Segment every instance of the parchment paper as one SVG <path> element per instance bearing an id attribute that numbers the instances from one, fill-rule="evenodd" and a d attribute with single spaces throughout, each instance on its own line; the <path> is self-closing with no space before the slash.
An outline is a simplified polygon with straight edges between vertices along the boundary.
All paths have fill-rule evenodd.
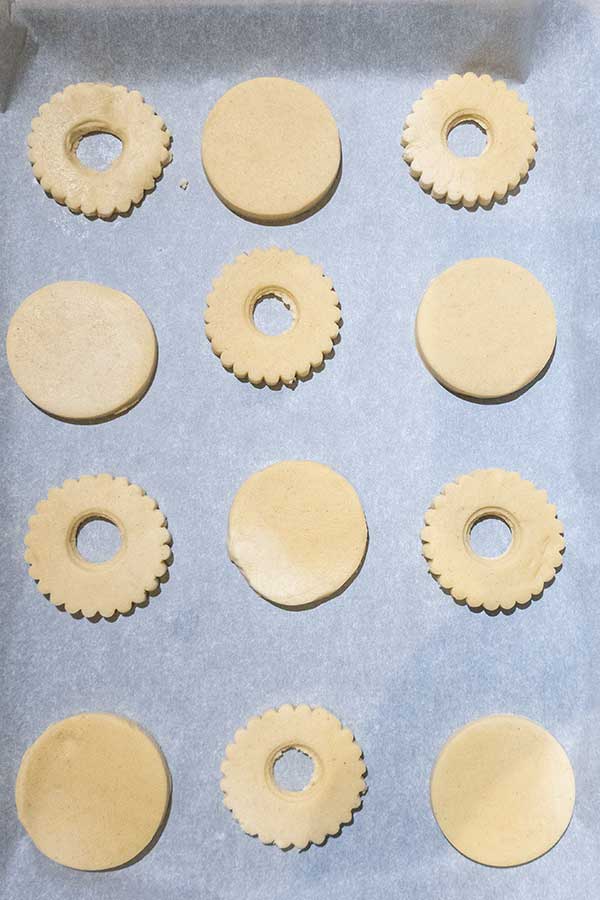
<path id="1" fill-rule="evenodd" d="M 79 427 L 55 421 L 32 406 L 12 381 L 3 352 L 0 360 L 2 429 L 2 612 L 0 768 L 0 895 L 8 900 L 259 900 L 364 900 L 464 900 L 580 900 L 597 897 L 600 887 L 600 759 L 598 565 L 600 423 L 598 245 L 598 21 L 584 5 L 554 2 L 526 7 L 418 5 L 70 10 L 18 8 L 30 35 L 8 110 L 0 120 L 0 169 L 2 206 L 1 331 L 23 299 L 40 286 L 59 279 L 89 279 L 127 292 L 143 306 L 155 326 L 160 347 L 159 368 L 147 397 L 130 413 L 106 425 Z M 58 867 L 37 852 L 16 819 L 12 789 L 22 753 L 49 723 L 82 710 L 112 710 L 140 722 L 161 743 L 173 776 L 172 814 L 158 844 L 140 863 L 113 873 L 81 873 Z M 427 781 L 435 757 L 452 731 L 474 718 L 501 710 L 526 715 L 542 723 L 563 743 L 575 768 L 578 794 L 574 818 L 563 840 L 545 857 L 523 868 L 494 871 L 464 859 L 445 841 L 430 812 Z M 126 476 L 156 497 L 173 533 L 175 560 L 161 594 L 131 616 L 95 624 L 59 612 L 37 592 L 23 561 L 23 540 L 34 505 L 65 478 L 105 471 Z M 299 225 L 272 229 L 244 222 L 219 203 L 203 176 L 199 153 L 201 125 L 213 103 L 234 82 L 263 74 L 285 75 L 310 85 L 329 103 L 341 130 L 344 158 L 342 182 L 328 206 Z M 226 745 L 250 716 L 285 702 L 326 706 L 353 730 L 367 760 L 369 792 L 353 824 L 323 847 L 285 854 L 245 835 L 222 805 L 218 768 Z M 278 610 L 254 594 L 227 557 L 225 542 L 228 507 L 240 483 L 255 470 L 283 458 L 317 459 L 344 473 L 363 498 L 371 542 L 361 574 L 344 594 L 310 612 Z M 529 268 L 555 300 L 559 334 L 555 357 L 545 377 L 514 402 L 486 406 L 458 399 L 435 382 L 420 361 L 412 336 L 416 307 L 430 279 L 462 257 L 503 256 Z M 512 468 L 547 490 L 567 528 L 564 567 L 540 600 L 512 615 L 487 616 L 459 607 L 435 585 L 419 552 L 423 512 L 444 483 L 471 469 L 490 466 Z M 174 159 L 155 190 L 131 216 L 108 223 L 73 215 L 46 196 L 32 176 L 24 145 L 37 106 L 71 81 L 106 80 L 139 89 L 172 129 Z M 342 340 L 324 370 L 293 390 L 254 389 L 223 370 L 203 334 L 203 305 L 213 277 L 241 251 L 274 244 L 308 254 L 331 275 L 342 303 Z M 403 122 L 413 102 L 434 79 L 470 68 L 508 79 L 530 104 L 539 135 L 538 162 L 518 194 L 490 211 L 456 211 L 427 197 L 411 178 L 398 146 Z"/>

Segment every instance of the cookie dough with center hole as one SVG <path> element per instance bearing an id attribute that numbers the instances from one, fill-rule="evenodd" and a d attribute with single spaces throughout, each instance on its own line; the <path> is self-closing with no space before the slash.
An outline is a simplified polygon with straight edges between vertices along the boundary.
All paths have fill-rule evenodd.
<path id="1" fill-rule="evenodd" d="M 6 340 L 7 356 L 13 377 L 26 396 L 37 406 L 51 415 L 73 422 L 96 421 L 113 418 L 136 404 L 143 396 L 152 382 L 157 363 L 157 342 L 151 322 L 138 304 L 126 294 L 105 286 L 83 281 L 63 281 L 44 286 L 25 299 L 11 318 Z"/>
<path id="2" fill-rule="evenodd" d="M 510 396 L 529 385 L 543 370 L 551 358 L 556 340 L 556 318 L 552 301 L 539 281 L 524 268 L 512 262 L 496 258 L 477 258 L 461 261 L 447 269 L 430 283 L 421 301 L 416 318 L 416 343 L 424 363 L 438 381 L 453 392 L 469 397 L 484 399 L 496 399 Z"/>
<path id="3" fill-rule="evenodd" d="M 290 79 L 262 77 L 240 83 L 229 90 L 219 99 L 207 117 L 202 136 L 202 161 L 207 178 L 218 197 L 235 213 L 259 223 L 284 223 L 313 212 L 325 201 L 335 184 L 341 164 L 341 150 L 339 134 L 333 115 L 323 100 L 309 88 Z"/>
<path id="4" fill-rule="evenodd" d="M 245 727 L 236 732 L 234 742 L 228 745 L 221 769 L 224 776 L 221 783 L 225 804 L 246 833 L 257 836 L 265 844 L 273 843 L 283 849 L 293 846 L 301 850 L 311 844 L 322 844 L 327 836 L 338 834 L 342 826 L 351 822 L 354 811 L 360 808 L 366 787 L 364 778 L 366 771 L 361 749 L 350 730 L 344 727 L 338 719 L 323 708 L 311 708 L 305 705 L 295 707 L 286 704 L 249 720 Z M 287 749 L 297 749 L 307 754 L 314 763 L 313 775 L 306 787 L 296 792 L 280 788 L 274 776 L 274 765 Z"/>
<path id="5" fill-rule="evenodd" d="M 301 608 L 320 602 L 346 587 L 360 567 L 366 552 L 368 534 L 366 521 L 359 497 L 347 480 L 327 466 L 311 461 L 285 461 L 273 465 L 250 476 L 239 489 L 232 504 L 229 517 L 228 548 L 230 556 L 256 593 L 280 606 Z"/>
<path id="6" fill-rule="evenodd" d="M 535 859 L 550 850 L 562 836 L 571 820 L 575 799 L 575 781 L 572 768 L 564 749 L 548 731 L 526 718 L 514 715 L 493 715 L 470 723 L 453 735 L 442 750 L 433 768 L 430 787 L 432 810 L 438 824 L 448 841 L 460 852 L 476 862 L 499 867 L 517 866 Z"/>
<path id="7" fill-rule="evenodd" d="M 134 723 L 120 716 L 106 713 L 84 713 L 60 721 L 50 726 L 24 754 L 17 777 L 15 795 L 19 819 L 37 848 L 50 859 L 70 868 L 94 871 L 115 868 L 131 861 L 148 847 L 167 817 L 172 784 L 166 761 L 156 742 Z"/>
<path id="8" fill-rule="evenodd" d="M 29 566 L 29 575 L 36 581 L 39 592 L 47 596 L 55 606 L 63 606 L 70 613 L 81 613 L 90 619 L 98 615 L 109 618 L 117 613 L 126 614 L 136 605 L 144 604 L 165 576 L 171 560 L 171 536 L 166 526 L 166 519 L 154 499 L 145 494 L 142 488 L 123 477 L 114 477 L 105 473 L 97 476 L 85 475 L 76 480 L 69 479 L 59 488 L 51 488 L 47 497 L 37 504 L 35 514 L 29 518 L 29 530 L 25 538 L 25 559 Z M 121 540 L 119 549 L 112 558 L 103 562 L 91 562 L 83 557 L 77 548 L 77 536 L 81 526 L 96 519 L 107 520 L 119 529 Z"/>

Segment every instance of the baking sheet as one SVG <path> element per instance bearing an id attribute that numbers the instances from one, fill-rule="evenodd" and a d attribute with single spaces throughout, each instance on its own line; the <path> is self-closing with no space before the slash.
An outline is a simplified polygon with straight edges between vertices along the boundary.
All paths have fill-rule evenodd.
<path id="1" fill-rule="evenodd" d="M 2 614 L 0 767 L 1 897 L 91 900 L 378 898 L 522 900 L 597 897 L 600 884 L 599 620 L 597 606 L 600 429 L 598 273 L 598 20 L 586 6 L 559 2 L 511 7 L 426 5 L 228 8 L 18 9 L 30 35 L 8 110 L 0 119 L 0 171 L 2 204 L 1 331 L 27 294 L 57 279 L 89 279 L 128 292 L 143 306 L 156 328 L 161 356 L 155 382 L 140 405 L 114 422 L 84 428 L 55 421 L 33 407 L 12 382 L 3 353 L 0 363 L 2 427 Z M 141 722 L 163 746 L 174 779 L 171 819 L 153 851 L 134 866 L 107 873 L 78 873 L 53 864 L 34 849 L 13 812 L 13 785 L 22 752 L 50 722 L 83 710 L 111 710 Z M 487 869 L 463 858 L 444 840 L 429 810 L 428 777 L 437 753 L 452 730 L 477 717 L 502 710 L 539 720 L 563 743 L 575 768 L 578 796 L 573 823 L 556 849 L 534 863 L 512 870 Z M 22 558 L 27 518 L 50 487 L 69 477 L 104 471 L 125 475 L 159 500 L 174 537 L 174 562 L 161 595 L 128 618 L 94 624 L 58 611 L 36 591 Z M 216 200 L 203 175 L 198 151 L 202 122 L 217 97 L 239 80 L 265 74 L 285 75 L 310 85 L 329 103 L 342 133 L 344 174 L 331 202 L 312 218 L 293 226 L 272 229 L 242 221 Z M 368 764 L 369 792 L 353 824 L 321 848 L 284 853 L 245 835 L 222 805 L 218 768 L 225 746 L 249 716 L 285 702 L 325 705 L 355 732 Z M 300 614 L 277 609 L 256 596 L 227 557 L 225 542 L 228 507 L 238 486 L 252 471 L 284 458 L 316 459 L 335 467 L 353 483 L 362 498 L 371 534 L 363 570 L 344 595 Z M 554 298 L 558 322 L 557 353 L 545 377 L 514 402 L 486 406 L 457 399 L 434 381 L 419 360 L 412 335 L 417 304 L 430 279 L 462 257 L 503 256 L 531 269 Z M 444 483 L 471 469 L 490 466 L 513 468 L 546 489 L 565 523 L 567 547 L 563 569 L 540 600 L 512 615 L 487 616 L 459 607 L 437 587 L 420 555 L 419 532 L 424 511 Z M 73 215 L 47 198 L 33 179 L 24 147 L 30 121 L 40 103 L 72 81 L 108 80 L 140 89 L 174 132 L 174 159 L 155 190 L 131 216 L 107 223 Z M 324 370 L 293 390 L 254 389 L 223 370 L 203 335 L 203 300 L 221 266 L 245 250 L 272 245 L 291 247 L 321 263 L 339 291 L 344 321 L 340 343 Z M 469 68 L 507 78 L 530 104 L 540 138 L 537 163 L 518 195 L 488 211 L 456 211 L 427 197 L 411 179 L 398 148 L 403 119 L 422 90 L 436 78 Z"/>

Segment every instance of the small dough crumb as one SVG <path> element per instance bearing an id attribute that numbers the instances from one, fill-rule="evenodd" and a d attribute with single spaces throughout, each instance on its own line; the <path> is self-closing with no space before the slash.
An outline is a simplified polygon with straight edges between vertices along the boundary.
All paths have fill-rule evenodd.
<path id="1" fill-rule="evenodd" d="M 179 187 L 183 190 L 186 191 L 189 185 L 189 180 L 185 178 L 182 178 L 179 183 Z"/>

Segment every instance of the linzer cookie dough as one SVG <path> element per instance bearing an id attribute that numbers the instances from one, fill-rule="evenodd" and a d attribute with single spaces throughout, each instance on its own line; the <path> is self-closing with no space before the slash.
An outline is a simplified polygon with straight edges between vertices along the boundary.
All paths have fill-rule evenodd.
<path id="1" fill-rule="evenodd" d="M 144 603 L 149 593 L 155 591 L 171 560 L 171 539 L 164 516 L 154 499 L 145 494 L 142 488 L 123 478 L 103 474 L 83 476 L 77 480 L 68 480 L 59 488 L 51 488 L 46 499 L 37 504 L 35 513 L 29 520 L 29 530 L 25 539 L 26 548 L 25 558 L 29 566 L 29 574 L 37 583 L 38 590 L 47 596 L 55 606 L 63 606 L 70 613 L 80 613 L 89 618 L 96 616 L 110 617 L 117 613 L 127 613 L 136 605 Z M 86 523 L 95 519 L 106 519 L 120 530 L 121 544 L 116 554 L 109 560 L 99 563 L 89 562 L 77 550 L 77 532 Z"/>
<path id="2" fill-rule="evenodd" d="M 306 86 L 284 78 L 262 78 L 242 82 L 231 88 L 217 102 L 207 117 L 202 134 L 202 163 L 208 180 L 218 197 L 235 213 L 259 223 L 287 223 L 317 210 L 328 198 L 336 183 L 341 163 L 341 146 L 336 121 L 325 102 Z"/>
<path id="3" fill-rule="evenodd" d="M 506 867 L 520 865 L 540 857 L 556 844 L 570 824 L 575 800 L 575 781 L 572 768 L 564 749 L 548 731 L 525 717 L 513 715 L 492 715 L 470 723 L 454 734 L 443 748 L 432 771 L 430 789 L 432 810 L 440 829 L 455 848 L 470 859 L 489 866 Z"/>
<path id="4" fill-rule="evenodd" d="M 448 79 L 436 81 L 432 88 L 426 89 L 407 117 L 402 137 L 405 161 L 410 165 L 410 171 L 421 187 L 435 198 L 449 204 L 473 207 L 479 204 L 486 206 L 503 198 L 525 178 L 534 159 L 537 143 L 533 120 L 524 101 L 502 81 L 495 81 L 488 75 L 478 76 L 470 72 L 462 76 L 454 74 Z M 449 149 L 447 139 L 453 128 L 464 122 L 474 122 L 486 132 L 487 144 L 483 152 L 477 157 L 460 157 Z"/>
<path id="5" fill-rule="evenodd" d="M 292 250 L 260 249 L 238 256 L 234 262 L 225 266 L 213 283 L 212 290 L 207 298 L 205 314 L 206 332 L 214 353 L 220 358 L 222 365 L 241 379 L 247 379 L 256 385 L 264 383 L 274 388 L 281 382 L 290 385 L 307 376 L 322 364 L 325 357 L 330 354 L 340 329 L 341 313 L 339 302 L 331 280 L 318 265 Z M 263 297 L 277 295 L 292 313 L 292 326 L 281 334 L 269 335 L 260 331 L 253 318 L 255 308 Z"/>
<path id="6" fill-rule="evenodd" d="M 246 833 L 257 836 L 264 844 L 275 844 L 282 849 L 293 847 L 301 849 L 311 844 L 322 844 L 328 836 L 337 834 L 343 825 L 352 821 L 353 812 L 361 806 L 366 787 L 364 778 L 366 771 L 361 749 L 348 729 L 343 727 L 339 720 L 323 708 L 285 705 L 249 720 L 245 727 L 236 731 L 234 743 L 228 745 L 221 768 L 223 775 L 221 783 L 225 804 Z M 276 782 L 273 771 L 275 763 L 287 749 L 297 749 L 308 755 L 314 763 L 314 771 L 310 782 L 301 792 L 282 789 Z"/>
<path id="7" fill-rule="evenodd" d="M 299 608 L 310 606 L 328 598 L 346 587 L 360 567 L 366 553 L 368 536 L 367 525 L 359 497 L 347 480 L 329 467 L 316 462 L 295 460 L 277 463 L 252 475 L 242 484 L 233 501 L 229 515 L 228 544 L 229 555 L 254 590 L 260 595 L 278 605 Z"/>
<path id="8" fill-rule="evenodd" d="M 73 422 L 101 421 L 119 415 L 137 403 L 148 389 L 155 372 L 158 355 L 157 342 L 152 325 L 141 307 L 127 294 L 102 285 L 79 281 L 62 281 L 42 287 L 24 300 L 11 319 L 6 340 L 8 362 L 14 379 L 27 397 L 36 405 L 51 415 Z"/>
<path id="9" fill-rule="evenodd" d="M 455 600 L 491 612 L 501 609 L 507 611 L 529 603 L 532 597 L 540 595 L 562 564 L 562 551 L 565 546 L 563 524 L 557 518 L 556 507 L 548 502 L 546 491 L 538 489 L 515 472 L 498 469 L 488 469 L 471 472 L 446 485 L 434 500 L 425 515 L 425 526 L 421 532 L 422 550 L 430 571 Z M 475 553 L 470 544 L 470 532 L 476 523 L 488 517 L 499 518 L 511 529 L 512 539 L 510 546 L 502 555 L 494 558 L 482 557 Z"/>
<path id="10" fill-rule="evenodd" d="M 59 203 L 64 204 L 73 212 L 81 212 L 90 217 L 110 218 L 114 215 L 127 213 L 134 204 L 140 203 L 146 192 L 152 190 L 163 169 L 170 161 L 170 134 L 163 121 L 137 91 L 104 83 L 77 83 L 67 87 L 40 107 L 38 116 L 33 120 L 27 141 L 34 174 L 44 190 Z M 122 152 L 105 171 L 97 171 L 86 166 L 77 158 L 77 149 L 82 137 L 99 132 L 110 134 L 122 141 Z"/>
<path id="11" fill-rule="evenodd" d="M 120 716 L 107 713 L 83 713 L 54 723 L 24 753 L 17 777 L 15 795 L 19 819 L 37 848 L 50 859 L 70 868 L 93 871 L 115 868 L 133 860 L 148 847 L 166 821 L 171 793 L 171 779 L 165 758 L 155 741 L 133 722 Z"/>
<path id="12" fill-rule="evenodd" d="M 552 355 L 556 340 L 556 319 L 552 301 L 539 281 L 524 268 L 510 261 L 494 258 L 479 258 L 460 261 L 445 271 L 430 282 L 418 309 L 415 330 L 417 347 L 426 366 L 440 383 L 455 393 L 479 399 L 494 399 L 505 398 L 524 389 L 544 370 Z"/>

